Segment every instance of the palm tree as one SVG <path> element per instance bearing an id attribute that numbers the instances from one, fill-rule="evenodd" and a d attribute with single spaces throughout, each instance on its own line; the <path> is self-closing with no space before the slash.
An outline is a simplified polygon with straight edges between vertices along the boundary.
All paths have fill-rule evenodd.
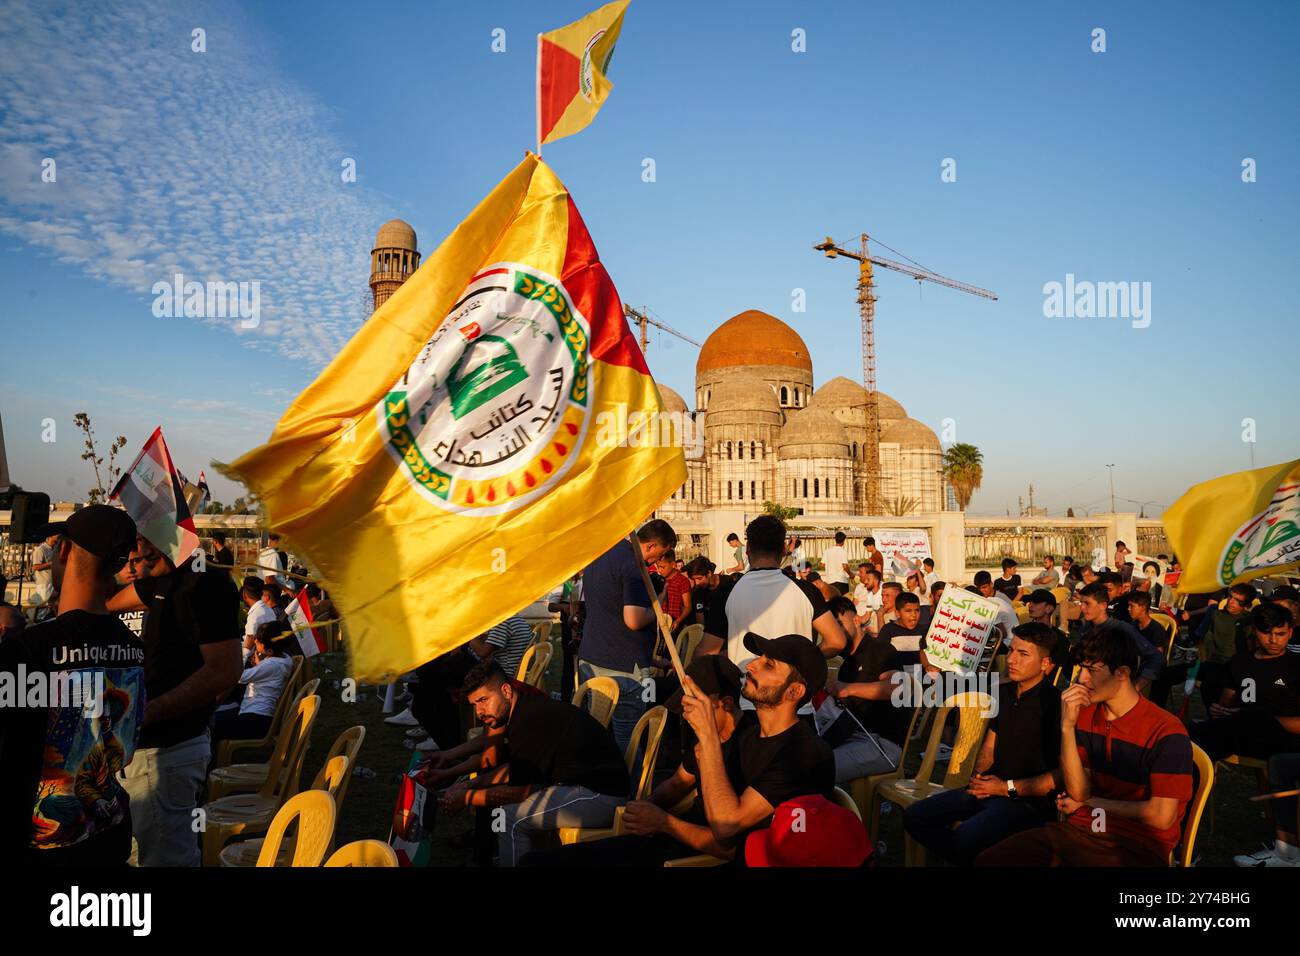
<path id="1" fill-rule="evenodd" d="M 883 505 L 886 514 L 898 517 L 905 516 L 913 512 L 920 504 L 919 499 L 905 496 L 900 496 L 884 500 Z"/>
<path id="2" fill-rule="evenodd" d="M 965 511 L 974 492 L 980 487 L 982 480 L 982 454 L 977 447 L 967 443 L 955 443 L 943 453 L 943 471 L 944 477 L 953 489 L 960 510 Z"/>

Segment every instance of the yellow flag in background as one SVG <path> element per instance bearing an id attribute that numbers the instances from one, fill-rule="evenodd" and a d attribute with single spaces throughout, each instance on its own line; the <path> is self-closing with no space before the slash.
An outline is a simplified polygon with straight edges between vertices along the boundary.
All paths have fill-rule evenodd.
<path id="1" fill-rule="evenodd" d="M 686 480 L 682 436 L 661 426 L 672 423 L 623 315 L 621 303 L 568 192 L 546 165 L 530 153 L 363 326 L 328 367 L 288 408 L 268 442 L 222 469 L 258 494 L 272 526 L 317 568 L 347 624 L 354 676 L 365 681 L 389 680 L 476 636 L 524 607 L 614 545 Z"/>
<path id="2" fill-rule="evenodd" d="M 1192 487 L 1167 510 L 1162 518 L 1171 546 L 1184 570 L 1176 588 L 1183 593 L 1209 593 L 1236 583 L 1300 568 L 1300 459 L 1280 465 L 1222 476 Z"/>
<path id="3" fill-rule="evenodd" d="M 544 144 L 578 132 L 593 120 L 612 88 L 605 76 L 619 35 L 629 0 L 616 0 L 573 23 L 554 31 L 538 35 L 537 100 L 538 144 Z"/>

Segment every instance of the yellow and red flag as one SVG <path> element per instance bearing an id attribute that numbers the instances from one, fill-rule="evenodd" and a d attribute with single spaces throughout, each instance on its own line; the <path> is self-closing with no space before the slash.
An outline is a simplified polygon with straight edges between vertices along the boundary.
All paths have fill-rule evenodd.
<path id="1" fill-rule="evenodd" d="M 1206 593 L 1262 577 L 1300 568 L 1300 459 L 1279 465 L 1222 476 L 1192 487 L 1165 512 L 1162 518 L 1171 547 L 1184 569 L 1176 588 L 1183 593 Z"/>
<path id="2" fill-rule="evenodd" d="M 538 36 L 537 117 L 539 146 L 578 132 L 591 122 L 613 87 L 605 76 L 619 35 L 629 0 L 615 0 L 572 24 Z"/>
<path id="3" fill-rule="evenodd" d="M 663 412 L 659 392 L 624 318 L 620 298 L 565 187 L 538 157 L 530 153 L 379 309 L 284 414 L 267 443 L 222 469 L 258 493 L 270 524 L 316 567 L 347 624 L 354 676 L 369 682 L 390 680 L 487 630 L 572 575 L 627 534 L 686 480 L 681 445 L 632 428 L 641 439 L 629 441 L 617 422 L 649 423 Z"/>

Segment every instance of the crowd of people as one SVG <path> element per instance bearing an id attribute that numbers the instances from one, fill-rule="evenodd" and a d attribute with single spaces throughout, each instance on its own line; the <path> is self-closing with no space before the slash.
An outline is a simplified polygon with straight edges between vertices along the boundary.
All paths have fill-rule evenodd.
<path id="1" fill-rule="evenodd" d="M 554 697 L 521 680 L 520 664 L 535 636 L 522 611 L 409 674 L 410 705 L 388 722 L 406 728 L 421 759 L 415 774 L 445 814 L 473 812 L 476 858 L 503 866 L 647 866 L 696 855 L 735 865 L 869 865 L 875 848 L 836 788 L 901 767 L 922 699 L 898 691 L 945 678 L 926 653 L 930 620 L 946 589 L 965 587 L 996 606 L 994 708 L 966 785 L 914 802 L 901 815 L 906 835 L 933 858 L 957 865 L 1167 865 L 1194 791 L 1193 743 L 1216 761 L 1235 755 L 1266 761 L 1275 789 L 1295 788 L 1300 770 L 1300 604 L 1292 586 L 1235 585 L 1221 595 L 1175 595 L 1177 561 L 1161 554 L 1138 570 L 1119 541 L 1113 568 L 1049 556 L 1027 583 L 1010 557 L 997 577 L 981 569 L 969 585 L 943 580 L 933 560 L 883 555 L 869 537 L 856 564 L 840 531 L 816 571 L 802 541 L 766 514 L 729 539 L 730 563 L 723 571 L 705 557 L 679 560 L 677 534 L 665 520 L 652 520 L 602 554 L 550 596 L 546 608 L 559 619 L 561 689 Z M 51 674 L 93 670 L 106 681 L 93 722 L 67 700 L 58 709 L 6 708 L 0 714 L 0 836 L 6 848 L 42 864 L 198 865 L 201 856 L 193 822 L 218 740 L 266 736 L 300 649 L 287 616 L 297 573 L 273 537 L 251 573 L 237 583 L 224 537 L 214 539 L 208 567 L 173 563 L 118 509 L 91 505 L 49 531 L 39 557 L 54 615 L 38 623 L 0 605 L 0 671 Z M 637 793 L 634 731 L 647 711 L 665 706 L 668 746 L 649 794 Z M 1294 799 L 1277 799 L 1273 846 L 1236 857 L 1241 866 L 1300 866 Z M 620 691 L 607 723 L 569 702 L 577 683 L 611 679 Z M 679 683 L 661 641 L 696 624 L 703 630 L 696 654 Z M 1205 718 L 1186 723 L 1165 706 L 1189 676 L 1199 679 Z M 611 830 L 617 821 L 621 836 L 559 846 L 560 829 Z M 327 595 L 313 584 L 304 589 L 315 620 L 338 616 Z"/>

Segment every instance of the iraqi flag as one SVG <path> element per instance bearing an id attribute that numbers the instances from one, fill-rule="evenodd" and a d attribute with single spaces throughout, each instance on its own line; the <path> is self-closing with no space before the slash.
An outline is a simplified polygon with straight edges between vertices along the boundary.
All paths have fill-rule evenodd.
<path id="1" fill-rule="evenodd" d="M 172 460 L 159 426 L 154 431 L 133 463 L 124 473 L 110 496 L 110 500 L 119 500 L 127 513 L 134 521 L 140 534 L 166 555 L 175 566 L 189 558 L 200 544 L 192 516 L 183 491 L 184 483 Z"/>
<path id="2" fill-rule="evenodd" d="M 324 640 L 313 624 L 310 603 L 305 586 L 295 597 L 285 610 L 292 629 L 304 656 L 310 658 L 326 650 Z"/>

